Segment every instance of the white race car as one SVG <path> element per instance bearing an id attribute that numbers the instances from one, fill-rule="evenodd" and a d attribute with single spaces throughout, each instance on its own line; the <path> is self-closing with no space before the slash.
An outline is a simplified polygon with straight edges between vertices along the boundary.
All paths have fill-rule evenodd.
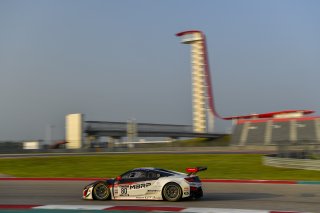
<path id="1" fill-rule="evenodd" d="M 110 179 L 103 181 L 97 181 L 86 186 L 83 191 L 82 199 L 109 200 L 107 199 L 118 200 L 157 200 L 178 201 L 183 198 L 199 198 L 203 196 L 202 184 L 199 178 L 196 174 L 197 172 L 206 170 L 206 167 L 197 167 L 193 168 L 187 168 L 186 171 L 188 174 L 157 168 L 138 168 L 128 171 L 114 179 Z"/>

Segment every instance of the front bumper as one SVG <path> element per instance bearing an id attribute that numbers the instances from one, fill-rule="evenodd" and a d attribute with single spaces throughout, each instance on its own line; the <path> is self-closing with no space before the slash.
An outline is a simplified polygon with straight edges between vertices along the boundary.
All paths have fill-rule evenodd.
<path id="1" fill-rule="evenodd" d="M 83 191 L 82 199 L 86 199 L 91 200 L 93 199 L 92 193 L 93 189 L 93 186 L 86 186 Z"/>

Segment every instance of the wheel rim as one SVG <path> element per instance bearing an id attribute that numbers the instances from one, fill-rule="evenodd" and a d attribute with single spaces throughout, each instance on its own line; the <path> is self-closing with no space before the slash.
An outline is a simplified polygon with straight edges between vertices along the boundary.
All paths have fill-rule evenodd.
<path id="1" fill-rule="evenodd" d="M 166 192 L 165 190 L 167 198 L 171 199 L 175 199 L 179 196 L 180 192 L 179 194 L 179 188 L 177 186 L 173 185 L 170 185 L 166 187 Z"/>
<path id="2" fill-rule="evenodd" d="M 105 184 L 98 184 L 95 188 L 95 193 L 97 197 L 97 198 L 101 199 L 105 199 L 108 195 L 108 189 Z"/>

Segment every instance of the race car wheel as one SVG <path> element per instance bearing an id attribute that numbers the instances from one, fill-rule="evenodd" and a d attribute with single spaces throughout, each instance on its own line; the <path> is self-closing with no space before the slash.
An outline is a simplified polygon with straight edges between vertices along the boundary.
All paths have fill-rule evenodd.
<path id="1" fill-rule="evenodd" d="M 181 188 L 178 184 L 174 183 L 167 183 L 164 187 L 162 192 L 164 199 L 168 201 L 172 201 L 172 202 L 180 200 L 182 196 L 182 192 Z"/>
<path id="2" fill-rule="evenodd" d="M 111 195 L 110 190 L 107 185 L 107 184 L 103 182 L 100 182 L 96 184 L 93 189 L 93 198 L 97 200 L 105 200 L 109 199 Z"/>

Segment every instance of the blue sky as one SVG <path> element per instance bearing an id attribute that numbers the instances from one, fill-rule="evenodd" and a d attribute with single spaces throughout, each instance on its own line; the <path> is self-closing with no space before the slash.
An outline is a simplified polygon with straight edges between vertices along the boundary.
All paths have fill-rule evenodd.
<path id="1" fill-rule="evenodd" d="M 256 0 L 197 0 L 161 0 L 156 1 L 144 0 L 66 0 L 44 0 L 34 1 L 0 0 L 0 140 L 25 140 L 45 138 L 45 130 L 48 125 L 54 125 L 53 135 L 54 139 L 64 138 L 64 116 L 69 113 L 83 112 L 88 120 L 124 121 L 134 118 L 139 122 L 192 124 L 190 54 L 188 46 L 180 44 L 174 33 L 191 29 L 202 30 L 207 36 L 209 54 L 216 105 L 219 113 L 225 116 L 253 113 L 259 113 L 289 109 L 312 109 L 320 112 L 319 78 L 320 74 L 320 2 L 308 0 L 270 0 L 266 1 Z M 230 127 L 230 123 L 218 121 L 217 131 L 224 131 Z"/>

